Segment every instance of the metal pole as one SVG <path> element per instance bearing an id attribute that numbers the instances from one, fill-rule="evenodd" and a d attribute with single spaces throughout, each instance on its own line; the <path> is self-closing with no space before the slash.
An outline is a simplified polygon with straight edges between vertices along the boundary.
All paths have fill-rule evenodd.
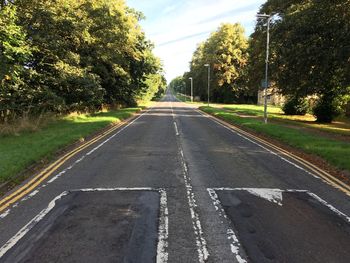
<path id="1" fill-rule="evenodd" d="M 183 91 L 184 100 L 186 103 L 186 84 L 187 83 L 183 82 L 183 89 L 184 93 Z"/>
<path id="2" fill-rule="evenodd" d="M 208 67 L 208 94 L 207 92 L 208 96 L 208 100 L 207 103 L 209 108 L 210 96 L 210 64 L 206 64 L 203 66 Z"/>
<path id="3" fill-rule="evenodd" d="M 189 78 L 191 82 L 191 102 L 193 102 L 193 78 L 191 77 Z"/>
<path id="4" fill-rule="evenodd" d="M 207 103 L 209 108 L 210 98 L 210 64 L 208 64 L 208 102 Z"/>
<path id="5" fill-rule="evenodd" d="M 265 79 L 264 96 L 264 119 L 265 125 L 267 122 L 267 90 L 269 85 L 268 84 L 268 72 L 269 54 L 269 33 L 271 16 L 269 16 L 267 20 L 267 39 L 266 52 L 265 69 Z"/>

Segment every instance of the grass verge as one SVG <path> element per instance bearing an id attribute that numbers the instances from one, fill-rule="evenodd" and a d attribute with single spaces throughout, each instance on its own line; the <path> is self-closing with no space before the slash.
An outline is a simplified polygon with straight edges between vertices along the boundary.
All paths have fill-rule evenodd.
<path id="1" fill-rule="evenodd" d="M 61 149 L 82 139 L 113 123 L 117 123 L 131 116 L 135 113 L 141 110 L 141 108 L 124 108 L 126 109 L 115 110 L 93 114 L 72 115 L 58 119 L 52 120 L 43 127 L 37 131 L 26 131 L 16 135 L 0 136 L 0 184 L 11 180 L 19 173 L 31 165 L 37 163 L 42 159 L 50 160 L 54 157 L 55 153 Z"/>
<path id="2" fill-rule="evenodd" d="M 321 131 L 332 133 L 340 135 L 350 136 L 350 121 L 348 118 L 344 117 L 337 118 L 335 121 L 329 124 L 322 124 L 315 122 L 316 120 L 314 116 L 310 114 L 303 115 L 285 115 L 280 107 L 272 106 L 268 105 L 268 117 L 273 120 L 280 121 L 294 125 L 303 126 L 309 128 L 317 129 Z M 231 105 L 221 105 L 225 109 L 230 110 L 238 114 L 244 114 L 253 116 L 257 116 L 262 118 L 264 113 L 264 107 L 261 105 L 257 105 L 233 104 Z"/>
<path id="3" fill-rule="evenodd" d="M 238 116 L 234 113 L 223 109 L 207 107 L 200 107 L 200 109 L 210 114 L 226 121 L 232 124 L 236 124 L 240 126 L 245 127 L 251 130 L 268 136 L 274 139 L 276 139 L 288 145 L 296 148 L 308 153 L 316 155 L 322 158 L 339 169 L 350 171 L 350 164 L 349 160 L 350 152 L 350 143 L 331 139 L 320 136 L 316 134 L 312 134 L 308 133 L 275 123 L 271 123 L 265 124 L 260 120 L 252 118 L 243 118 Z"/>

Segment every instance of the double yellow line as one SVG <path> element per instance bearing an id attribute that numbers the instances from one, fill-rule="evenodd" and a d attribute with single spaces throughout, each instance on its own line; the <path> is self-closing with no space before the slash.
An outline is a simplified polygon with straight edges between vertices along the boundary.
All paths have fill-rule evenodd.
<path id="1" fill-rule="evenodd" d="M 340 190 L 346 194 L 350 196 L 350 186 L 341 181 L 322 169 L 302 158 L 283 149 L 269 142 L 258 137 L 239 128 L 220 119 L 205 112 L 201 111 L 199 112 L 205 115 L 224 126 L 249 138 L 260 143 L 270 149 L 272 149 L 282 155 L 286 156 L 291 159 L 295 161 L 296 163 L 300 164 L 310 172 L 318 176 L 327 182 L 334 187 Z"/>
<path id="2" fill-rule="evenodd" d="M 113 126 L 99 135 L 90 140 L 69 152 L 64 155 L 55 161 L 47 167 L 25 184 L 21 187 L 9 195 L 0 200 L 0 212 L 4 211 L 8 207 L 16 202 L 32 191 L 41 183 L 46 179 L 54 172 L 63 164 L 69 159 L 86 148 L 105 137 L 113 132 L 128 121 L 128 120 L 119 123 Z"/>

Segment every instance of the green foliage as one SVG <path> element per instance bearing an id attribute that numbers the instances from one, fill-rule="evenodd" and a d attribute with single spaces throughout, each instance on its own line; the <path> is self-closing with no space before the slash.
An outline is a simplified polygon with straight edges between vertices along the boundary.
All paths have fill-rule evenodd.
<path id="1" fill-rule="evenodd" d="M 340 110 L 339 106 L 334 98 L 332 98 L 332 94 L 325 94 L 319 99 L 313 109 L 313 112 L 317 120 L 317 122 L 324 123 L 330 123 L 336 117 L 340 115 Z"/>
<path id="2" fill-rule="evenodd" d="M 127 7 L 124 0 L 111 1 L 107 0 L 59 0 L 55 1 L 39 0 L 18 0 L 13 3 L 5 3 L 0 10 L 0 70 L 1 90 L 0 96 L 1 106 L 0 110 L 1 114 L 0 121 L 8 121 L 9 112 L 13 119 L 25 112 L 39 113 L 43 111 L 51 111 L 59 113 L 77 112 L 91 112 L 100 109 L 103 104 L 135 105 L 138 98 L 142 97 L 151 98 L 163 86 L 158 83 L 162 76 L 162 69 L 159 60 L 152 52 L 153 46 L 146 38 L 139 25 L 142 15 L 136 11 Z"/>
<path id="3" fill-rule="evenodd" d="M 305 98 L 301 98 L 294 96 L 290 97 L 288 97 L 282 108 L 283 112 L 287 115 L 304 115 L 308 112 L 308 108 L 309 108 L 307 100 Z"/>
<path id="4" fill-rule="evenodd" d="M 209 64 L 211 69 L 210 76 L 211 74 L 211 101 L 220 102 L 231 102 L 246 92 L 246 86 L 244 82 L 245 70 L 248 58 L 247 47 L 248 49 L 248 42 L 245 36 L 243 27 L 239 24 L 223 24 L 204 42 L 199 44 L 193 55 L 190 67 L 190 71 L 184 75 L 184 80 L 188 80 L 189 76 L 193 78 L 194 86 L 194 96 L 200 96 L 203 101 L 207 96 L 207 68 L 204 67 L 205 64 Z M 187 84 L 188 94 L 190 86 Z"/>
<path id="5" fill-rule="evenodd" d="M 325 1 L 313 0 L 290 0 L 286 1 L 276 0 L 268 0 L 261 8 L 259 13 L 267 13 L 278 12 L 271 24 L 271 42 L 270 77 L 283 94 L 303 97 L 310 95 L 326 96 L 327 100 L 321 99 L 318 103 L 327 103 L 323 106 L 317 106 L 316 112 L 328 115 L 324 118 L 333 118 L 333 102 L 328 99 L 337 100 L 339 96 L 345 94 L 350 82 L 350 1 L 346 0 Z M 260 79 L 262 80 L 265 49 L 266 33 L 266 20 L 260 20 L 257 24 L 251 40 L 251 62 L 249 68 L 250 88 L 258 87 Z M 254 72 L 262 73 L 254 77 Z M 328 114 L 326 109 L 330 110 Z"/>
<path id="6" fill-rule="evenodd" d="M 185 87 L 186 85 L 185 78 L 181 76 L 179 76 L 175 78 L 170 82 L 169 87 L 173 90 L 178 93 L 184 93 Z"/>

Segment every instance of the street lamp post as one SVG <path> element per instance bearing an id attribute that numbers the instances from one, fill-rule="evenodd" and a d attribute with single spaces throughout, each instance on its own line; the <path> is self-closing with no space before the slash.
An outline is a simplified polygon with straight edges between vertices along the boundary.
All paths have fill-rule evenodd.
<path id="1" fill-rule="evenodd" d="M 273 15 L 262 14 L 258 14 L 257 17 L 260 18 L 267 18 L 267 32 L 266 51 L 265 70 L 265 76 L 264 95 L 264 122 L 267 123 L 267 89 L 269 85 L 268 84 L 268 72 L 269 54 L 269 46 L 270 38 L 269 34 L 270 26 L 270 22 L 273 16 Z"/>
<path id="2" fill-rule="evenodd" d="M 203 66 L 208 67 L 208 97 L 207 102 L 209 108 L 210 98 L 210 64 L 206 64 Z"/>
<path id="3" fill-rule="evenodd" d="M 191 102 L 193 102 L 193 79 L 191 76 L 189 79 L 191 82 Z"/>
<path id="4" fill-rule="evenodd" d="M 183 84 L 184 90 L 184 99 L 185 103 L 187 98 L 186 97 L 187 90 L 186 92 L 186 83 L 184 80 Z"/>

